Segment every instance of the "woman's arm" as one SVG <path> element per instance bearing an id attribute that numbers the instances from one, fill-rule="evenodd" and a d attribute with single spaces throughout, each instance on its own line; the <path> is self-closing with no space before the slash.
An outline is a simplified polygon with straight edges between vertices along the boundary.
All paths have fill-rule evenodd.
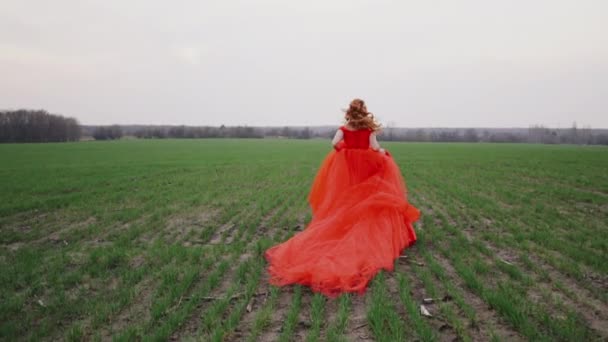
<path id="1" fill-rule="evenodd" d="M 371 132 L 369 140 L 370 139 L 369 143 L 372 149 L 381 153 L 384 153 L 385 151 L 380 145 L 377 140 L 375 132 Z"/>
<path id="2" fill-rule="evenodd" d="M 334 138 L 332 140 L 332 145 L 335 149 L 336 147 L 336 146 L 343 138 L 343 133 L 341 129 L 338 129 L 335 134 Z"/>

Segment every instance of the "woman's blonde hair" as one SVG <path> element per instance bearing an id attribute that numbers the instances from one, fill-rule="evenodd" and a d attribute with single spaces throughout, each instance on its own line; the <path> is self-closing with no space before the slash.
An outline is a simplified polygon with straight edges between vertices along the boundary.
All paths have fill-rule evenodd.
<path id="1" fill-rule="evenodd" d="M 345 117 L 348 124 L 355 129 L 360 129 L 367 128 L 372 130 L 377 131 L 381 129 L 381 125 L 375 120 L 373 114 L 369 112 L 366 107 L 365 102 L 361 99 L 357 98 L 352 100 L 350 104 L 348 109 L 344 110 L 346 112 Z"/>

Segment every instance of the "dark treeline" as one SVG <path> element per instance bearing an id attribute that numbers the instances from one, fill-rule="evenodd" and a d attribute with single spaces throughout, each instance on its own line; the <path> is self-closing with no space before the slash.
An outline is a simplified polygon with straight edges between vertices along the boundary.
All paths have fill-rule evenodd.
<path id="1" fill-rule="evenodd" d="M 72 118 L 67 118 L 60 115 L 51 114 L 43 110 L 24 110 L 4 111 L 0 111 L 0 142 L 52 142 L 75 141 L 79 140 L 81 136 L 81 127 L 76 119 Z"/>
<path id="2" fill-rule="evenodd" d="M 133 136 L 140 138 L 253 138 L 278 137 L 304 139 L 312 138 L 311 128 L 307 127 L 294 128 L 292 127 L 272 127 L 268 128 L 244 126 L 222 126 L 217 127 L 207 126 L 194 127 L 188 126 L 157 126 L 143 127 L 130 130 Z"/>
<path id="3" fill-rule="evenodd" d="M 433 142 L 476 142 L 521 143 L 568 144 L 608 145 L 608 130 L 604 129 L 578 128 L 574 123 L 571 128 L 559 129 L 553 129 L 542 126 L 534 126 L 527 128 L 409 128 L 385 127 L 379 135 L 379 140 L 390 141 Z M 121 127 L 123 135 L 146 139 L 153 138 L 278 138 L 304 139 L 317 138 L 331 138 L 336 130 L 336 126 L 285 127 L 215 126 L 154 126 L 126 125 Z M 91 132 L 92 136 L 100 127 L 86 126 L 84 131 Z"/>
<path id="4" fill-rule="evenodd" d="M 219 126 L 168 126 L 124 125 L 120 126 L 114 125 L 112 126 L 83 126 L 84 134 L 99 140 L 113 139 L 113 136 L 118 138 L 122 135 L 146 139 L 181 138 L 272 138 L 284 138 L 307 139 L 318 137 L 328 137 L 329 133 L 325 127 L 263 127 L 241 126 L 227 126 L 223 125 Z M 110 131 L 121 132 L 114 135 L 109 134 Z"/>
<path id="5" fill-rule="evenodd" d="M 520 128 L 507 128 L 503 129 L 497 128 L 466 128 L 462 129 L 438 128 L 425 128 L 417 129 L 395 128 L 389 128 L 385 129 L 382 135 L 382 140 L 393 141 L 442 142 L 484 142 L 507 143 L 532 143 L 555 144 L 575 144 L 598 145 L 608 145 L 608 130 L 604 129 L 578 128 L 575 123 L 571 128 L 559 129 L 553 129 L 538 125 L 532 126 L 526 129 Z"/>
<path id="6" fill-rule="evenodd" d="M 123 135 L 122 128 L 118 125 L 113 125 L 109 126 L 99 126 L 94 129 L 92 135 L 95 140 L 109 140 L 120 139 Z"/>
<path id="7" fill-rule="evenodd" d="M 298 128 L 288 127 L 274 127 L 268 128 L 245 126 L 225 126 L 223 125 L 218 127 L 210 126 L 142 126 L 138 125 L 132 126 L 128 125 L 122 126 L 84 126 L 85 132 L 97 140 L 113 139 L 111 137 L 105 138 L 108 134 L 100 134 L 100 132 L 107 133 L 112 128 L 117 132 L 121 132 L 122 134 L 144 139 L 161 138 L 254 138 L 279 137 L 305 139 L 312 138 L 311 128 L 307 127 Z"/>
<path id="8" fill-rule="evenodd" d="M 0 142 L 48 142 L 77 141 L 82 137 L 90 139 L 107 140 L 119 139 L 125 136 L 147 139 L 178 138 L 288 138 L 292 139 L 331 138 L 336 130 L 336 126 L 292 126 L 286 127 L 219 126 L 162 126 L 140 125 L 80 126 L 75 119 L 49 113 L 43 110 L 17 110 L 13 111 L 0 111 Z M 519 143 L 570 144 L 608 145 L 608 129 L 578 128 L 575 122 L 570 128 L 553 129 L 538 125 L 527 128 L 412 128 L 384 127 L 379 134 L 379 140 L 389 141 L 434 142 L 486 142 Z"/>
<path id="9" fill-rule="evenodd" d="M 199 127 L 183 126 L 171 126 L 145 127 L 133 131 L 133 136 L 140 138 L 263 138 L 264 136 L 261 132 L 253 127 L 242 126 L 227 127 L 223 125 L 219 127 L 203 126 Z"/>

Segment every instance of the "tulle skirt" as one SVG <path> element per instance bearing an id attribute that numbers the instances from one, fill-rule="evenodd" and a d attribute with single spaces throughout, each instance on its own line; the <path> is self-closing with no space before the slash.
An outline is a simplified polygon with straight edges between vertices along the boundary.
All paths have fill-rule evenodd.
<path id="1" fill-rule="evenodd" d="M 309 286 L 312 290 L 333 298 L 344 292 L 364 294 L 369 282 L 380 269 L 393 271 L 394 261 L 404 249 L 415 243 L 416 235 L 412 225 L 420 216 L 419 210 L 407 202 L 405 183 L 398 167 L 392 157 L 369 149 L 347 149 L 332 150 L 325 158 L 314 180 L 308 199 L 312 212 L 312 220 L 304 230 L 294 235 L 291 239 L 267 249 L 264 255 L 268 263 L 269 283 L 279 286 L 296 283 Z"/>

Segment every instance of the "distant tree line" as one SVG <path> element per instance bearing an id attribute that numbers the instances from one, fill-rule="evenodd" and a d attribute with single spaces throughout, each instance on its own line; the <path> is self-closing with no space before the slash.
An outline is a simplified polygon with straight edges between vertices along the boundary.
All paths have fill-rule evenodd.
<path id="1" fill-rule="evenodd" d="M 432 142 L 482 142 L 505 143 L 532 143 L 555 144 L 575 144 L 598 145 L 608 145 L 608 130 L 604 129 L 598 129 L 594 130 L 588 127 L 580 128 L 574 123 L 571 128 L 561 129 L 553 129 L 538 125 L 531 126 L 527 129 L 515 128 L 506 129 L 492 128 L 483 129 L 467 128 L 462 129 L 456 128 L 421 128 L 417 129 L 397 128 L 386 127 L 380 136 L 380 140 L 393 141 Z"/>
<path id="2" fill-rule="evenodd" d="M 232 126 L 183 126 L 118 125 L 102 126 L 80 126 L 76 119 L 49 113 L 43 110 L 28 110 L 22 109 L 13 111 L 0 111 L 0 142 L 47 142 L 78 141 L 83 136 L 100 140 L 112 140 L 128 136 L 146 139 L 181 138 L 282 138 L 293 139 L 332 138 L 336 130 L 336 126 L 294 126 L 272 127 Z M 401 128 L 388 125 L 379 133 L 379 141 L 443 142 L 482 142 L 515 143 L 573 144 L 608 145 L 608 129 L 579 128 L 574 122 L 570 128 L 557 129 L 536 125 L 527 128 Z"/>
<path id="3" fill-rule="evenodd" d="M 608 130 L 585 128 L 578 128 L 574 123 L 571 128 L 561 129 L 553 129 L 538 125 L 527 128 L 413 128 L 385 127 L 379 134 L 379 140 L 388 141 L 433 142 L 479 142 L 512 143 L 576 144 L 597 144 L 608 145 Z M 288 126 L 281 127 L 219 126 L 137 126 L 125 126 L 93 127 L 92 134 L 95 139 L 111 139 L 126 135 L 147 139 L 180 138 L 283 138 L 294 139 L 331 138 L 336 130 L 335 126 L 300 127 Z M 96 136 L 97 131 L 107 133 Z M 117 134 L 107 134 L 113 131 Z"/>
<path id="4" fill-rule="evenodd" d="M 53 142 L 78 141 L 81 136 L 81 127 L 76 119 L 72 118 L 64 117 L 60 115 L 51 114 L 44 110 L 29 110 L 22 109 L 11 111 L 0 111 L 0 142 Z"/>
<path id="5" fill-rule="evenodd" d="M 95 140 L 109 140 L 120 139 L 123 135 L 122 128 L 118 125 L 113 125 L 109 126 L 99 126 L 95 128 L 92 135 Z"/>
<path id="6" fill-rule="evenodd" d="M 223 125 L 219 127 L 205 126 L 199 127 L 185 126 L 168 126 L 146 127 L 140 128 L 133 131 L 133 136 L 140 138 L 262 138 L 265 136 L 253 127 L 243 126 L 239 126 L 227 127 Z"/>

